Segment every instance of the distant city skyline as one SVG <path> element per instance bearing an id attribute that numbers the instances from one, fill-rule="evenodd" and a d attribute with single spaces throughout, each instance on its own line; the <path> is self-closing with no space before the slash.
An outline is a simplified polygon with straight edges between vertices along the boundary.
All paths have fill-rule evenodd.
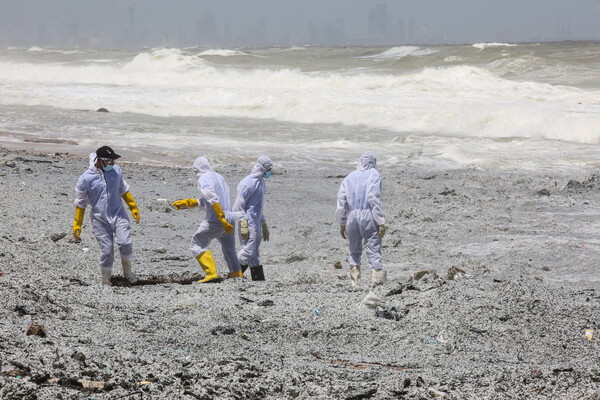
<path id="1" fill-rule="evenodd" d="M 112 47 L 165 46 L 176 47 L 201 46 L 233 47 L 313 45 L 392 45 L 464 43 L 503 41 L 512 42 L 579 40 L 600 40 L 600 0 L 529 0 L 524 4 L 511 0 L 431 0 L 427 1 L 343 0 L 306 0 L 299 2 L 280 0 L 175 0 L 167 3 L 161 0 L 107 0 L 102 2 L 85 0 L 0 0 L 0 46 L 46 46 L 69 47 L 73 46 Z"/>

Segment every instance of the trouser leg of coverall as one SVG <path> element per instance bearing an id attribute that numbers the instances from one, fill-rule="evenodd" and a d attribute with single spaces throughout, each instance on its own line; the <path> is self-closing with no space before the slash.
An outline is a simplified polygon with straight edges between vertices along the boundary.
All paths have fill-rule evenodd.
<path id="1" fill-rule="evenodd" d="M 111 278 L 114 255 L 113 230 L 111 226 L 98 220 L 92 220 L 92 227 L 93 233 L 100 247 L 100 263 L 102 278 L 102 284 L 107 285 L 111 284 L 110 278 Z"/>
<path id="2" fill-rule="evenodd" d="M 260 265 L 259 254 L 259 248 L 261 241 L 262 229 L 259 229 L 254 221 L 249 221 L 248 226 L 249 232 L 249 236 L 247 240 L 241 240 L 241 246 L 237 256 L 240 264 L 245 265 L 252 267 L 255 266 Z"/>
<path id="3" fill-rule="evenodd" d="M 372 229 L 368 229 L 365 238 L 365 251 L 369 260 L 369 265 L 371 269 L 371 286 L 373 287 L 385 284 L 387 272 L 383 270 L 381 262 L 381 246 L 382 240 L 379 236 L 376 227 Z"/>
<path id="4" fill-rule="evenodd" d="M 132 245 L 131 232 L 131 228 L 130 224 L 128 220 L 123 218 L 117 218 L 115 225 L 114 234 L 115 241 L 119 250 L 122 259 L 131 260 L 133 252 Z"/>
<path id="5" fill-rule="evenodd" d="M 192 238 L 190 248 L 194 257 L 196 258 L 204 252 L 208 251 L 208 247 L 211 241 L 224 231 L 220 223 L 210 223 L 206 220 L 202 222 Z"/>
<path id="6" fill-rule="evenodd" d="M 362 245 L 362 237 L 358 222 L 352 219 L 349 219 L 346 226 L 346 233 L 349 245 L 349 258 L 348 260 L 350 264 L 350 276 L 353 286 L 359 285 L 361 276 L 360 265 L 361 265 Z"/>
<path id="7" fill-rule="evenodd" d="M 257 221 L 253 221 L 254 227 L 254 236 L 250 238 L 252 238 L 252 245 L 249 249 L 251 253 L 250 262 L 249 260 L 250 269 L 250 273 L 252 281 L 264 281 L 265 279 L 263 267 L 260 261 L 259 249 L 262 241 L 262 224 Z"/>
<path id="8" fill-rule="evenodd" d="M 131 227 L 129 221 L 124 218 L 118 218 L 115 225 L 115 241 L 118 247 L 120 253 L 124 277 L 131 283 L 137 282 L 138 278 L 131 268 L 131 261 L 133 252 L 132 250 Z"/>
<path id="9" fill-rule="evenodd" d="M 227 234 L 223 231 L 222 235 L 218 236 L 217 239 L 220 243 L 222 248 L 223 255 L 228 266 L 231 275 L 238 272 L 242 270 L 236 253 L 235 246 L 235 234 Z"/>
<path id="10" fill-rule="evenodd" d="M 218 223 L 210 223 L 205 220 L 201 224 L 192 238 L 190 248 L 193 254 L 206 274 L 205 278 L 200 281 L 203 282 L 208 282 L 217 279 L 218 277 L 215 264 L 212 255 L 208 250 L 208 246 L 213 239 L 223 232 L 222 224 Z"/>
<path id="11" fill-rule="evenodd" d="M 373 222 L 366 227 L 364 234 L 365 251 L 369 262 L 369 266 L 371 270 L 378 271 L 383 269 L 382 262 L 381 250 L 382 240 L 378 235 L 377 228 Z"/>
<path id="12" fill-rule="evenodd" d="M 93 232 L 99 244 L 101 253 L 101 258 L 100 263 L 102 268 L 112 269 L 114 258 L 114 242 L 116 242 L 121 256 L 130 259 L 132 255 L 132 250 L 131 229 L 129 223 L 126 219 L 117 218 L 113 225 L 95 220 L 92 222 Z"/>
<path id="13" fill-rule="evenodd" d="M 351 266 L 361 266 L 362 244 L 362 240 L 363 240 L 358 222 L 357 220 L 348 220 L 346 227 L 346 235 L 348 239 L 349 251 L 349 256 L 348 261 Z"/>

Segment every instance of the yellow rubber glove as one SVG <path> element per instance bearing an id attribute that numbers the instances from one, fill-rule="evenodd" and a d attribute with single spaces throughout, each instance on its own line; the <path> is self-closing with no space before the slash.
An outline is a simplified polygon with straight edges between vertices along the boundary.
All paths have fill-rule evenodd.
<path id="1" fill-rule="evenodd" d="M 266 221 L 263 221 L 262 224 L 262 237 L 264 241 L 269 241 L 270 235 Z"/>
<path id="2" fill-rule="evenodd" d="M 75 240 L 81 240 L 80 236 L 85 210 L 84 208 L 76 207 L 74 220 L 73 225 L 73 236 Z"/>
<path id="3" fill-rule="evenodd" d="M 172 203 L 171 206 L 178 210 L 182 208 L 192 208 L 197 207 L 199 203 L 197 199 L 185 199 L 181 200 L 178 200 Z"/>
<path id="4" fill-rule="evenodd" d="M 140 215 L 138 207 L 133 197 L 130 192 L 126 192 L 122 197 L 125 202 L 128 206 L 136 223 L 140 223 Z"/>
<path id="5" fill-rule="evenodd" d="M 378 236 L 381 238 L 383 238 L 385 234 L 386 230 L 386 229 L 385 225 L 379 225 L 378 228 Z"/>
<path id="6" fill-rule="evenodd" d="M 225 215 L 220 204 L 221 203 L 216 203 L 212 205 L 212 208 L 215 214 L 221 223 L 224 229 L 227 234 L 232 234 L 234 230 L 234 227 L 226 220 Z"/>
<path id="7" fill-rule="evenodd" d="M 345 225 L 341 225 L 340 228 L 340 234 L 343 239 L 347 239 L 346 232 L 346 227 Z"/>
<path id="8" fill-rule="evenodd" d="M 249 231 L 248 224 L 247 220 L 242 220 L 244 219 L 240 220 L 240 232 L 242 240 L 244 240 L 244 241 L 249 239 Z"/>

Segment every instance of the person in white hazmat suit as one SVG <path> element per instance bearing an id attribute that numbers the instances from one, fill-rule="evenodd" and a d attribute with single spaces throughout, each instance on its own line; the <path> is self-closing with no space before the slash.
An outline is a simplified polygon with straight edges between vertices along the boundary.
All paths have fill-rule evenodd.
<path id="1" fill-rule="evenodd" d="M 120 167 L 114 164 L 115 160 L 121 157 L 108 146 L 102 146 L 94 153 L 90 153 L 90 165 L 88 170 L 80 176 L 75 188 L 76 198 L 74 203 L 76 207 L 73 225 L 73 236 L 76 241 L 80 241 L 81 230 L 86 206 L 91 205 L 90 214 L 93 232 L 100 247 L 101 257 L 100 261 L 102 278 L 102 284 L 110 286 L 114 255 L 114 242 L 116 242 L 120 253 L 124 276 L 131 283 L 137 282 L 138 278 L 131 268 L 131 259 L 133 254 L 130 223 L 122 201 L 127 204 L 137 224 L 140 220 L 140 214 L 136 203 L 130 192 L 130 188 L 123 176 Z"/>
<path id="2" fill-rule="evenodd" d="M 354 286 L 359 284 L 361 273 L 360 268 L 363 242 L 368 259 L 370 268 L 372 272 L 372 285 L 376 286 L 385 283 L 386 273 L 383 269 L 381 251 L 382 239 L 385 233 L 385 220 L 381 200 L 382 179 L 376 168 L 376 156 L 370 152 L 364 152 L 359 160 L 357 169 L 345 177 L 338 192 L 336 215 L 337 221 L 340 225 L 340 235 L 349 241 L 349 261 L 351 268 L 350 276 Z"/>
<path id="3" fill-rule="evenodd" d="M 193 171 L 198 175 L 198 187 L 201 195 L 200 199 L 184 199 L 173 202 L 171 206 L 178 210 L 182 208 L 190 208 L 201 206 L 205 208 L 205 217 L 193 237 L 190 248 L 194 256 L 205 273 L 205 277 L 199 281 L 203 283 L 220 281 L 215 261 L 208 247 L 211 241 L 216 238 L 220 242 L 225 260 L 229 268 L 229 278 L 244 277 L 236 254 L 234 230 L 235 218 L 230 205 L 230 193 L 228 185 L 222 176 L 214 171 L 205 157 L 198 157 L 193 164 Z"/>
<path id="4" fill-rule="evenodd" d="M 271 176 L 273 163 L 269 157 L 263 156 L 259 157 L 250 174 L 243 179 L 238 185 L 237 190 L 238 194 L 233 207 L 233 211 L 244 214 L 240 221 L 240 234 L 241 248 L 238 254 L 238 259 L 242 267 L 242 273 L 250 266 L 251 279 L 254 281 L 265 281 L 263 267 L 260 262 L 259 255 L 259 247 L 262 240 L 269 241 L 269 232 L 266 219 L 263 213 L 265 189 L 265 184 L 264 180 Z"/>

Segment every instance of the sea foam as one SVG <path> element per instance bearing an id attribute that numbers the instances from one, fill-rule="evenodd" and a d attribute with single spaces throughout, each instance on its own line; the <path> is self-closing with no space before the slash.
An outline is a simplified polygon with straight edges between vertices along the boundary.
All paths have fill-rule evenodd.
<path id="1" fill-rule="evenodd" d="M 438 53 L 438 51 L 430 49 L 413 46 L 402 46 L 398 47 L 394 47 L 383 52 L 375 55 L 363 56 L 358 58 L 369 59 L 398 59 L 409 56 L 423 56 Z"/>
<path id="2" fill-rule="evenodd" d="M 506 43 L 497 43 L 494 42 L 490 43 L 476 43 L 471 46 L 478 49 L 492 48 L 497 47 L 516 47 L 517 45 L 518 44 Z"/>
<path id="3" fill-rule="evenodd" d="M 202 52 L 197 55 L 200 56 L 220 56 L 224 57 L 237 56 L 245 56 L 249 54 L 240 51 L 224 49 L 210 49 Z"/>

